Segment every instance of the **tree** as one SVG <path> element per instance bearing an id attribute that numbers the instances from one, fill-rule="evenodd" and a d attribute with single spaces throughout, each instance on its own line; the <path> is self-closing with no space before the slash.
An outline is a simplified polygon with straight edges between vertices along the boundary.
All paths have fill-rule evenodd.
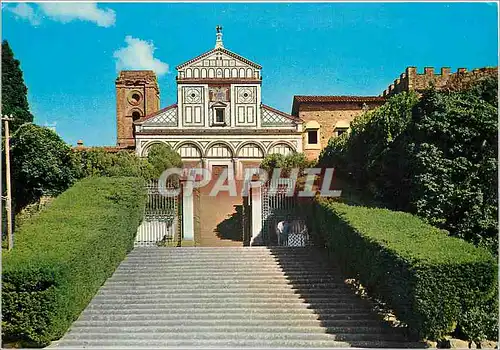
<path id="1" fill-rule="evenodd" d="M 154 169 L 153 176 L 158 179 L 164 170 L 174 167 L 182 168 L 182 161 L 180 155 L 172 149 L 169 145 L 161 143 L 156 144 L 152 145 L 148 152 L 148 157 L 147 155 L 148 162 L 152 165 Z"/>
<path id="2" fill-rule="evenodd" d="M 71 148 L 53 131 L 45 127 L 41 127 L 33 124 L 24 124 L 14 133 L 11 140 L 12 152 L 13 197 L 16 211 L 28 204 L 36 201 L 43 196 L 53 196 L 58 194 L 67 189 L 74 181 L 74 168 L 71 155 Z"/>
<path id="3" fill-rule="evenodd" d="M 289 154 L 285 156 L 281 154 L 273 153 L 275 154 L 269 154 L 261 161 L 260 167 L 268 172 L 269 176 L 272 176 L 274 168 L 281 168 L 284 176 L 290 174 L 291 170 L 297 168 L 299 169 L 299 175 L 302 175 L 303 170 L 307 168 L 313 164 L 313 162 L 308 160 L 304 153 L 298 153 L 294 152 Z"/>
<path id="4" fill-rule="evenodd" d="M 13 115 L 15 119 L 10 125 L 10 129 L 13 134 L 22 123 L 33 122 L 33 116 L 30 112 L 27 96 L 27 88 L 24 82 L 23 74 L 20 68 L 20 62 L 14 57 L 14 53 L 5 39 L 2 43 L 2 115 Z"/>

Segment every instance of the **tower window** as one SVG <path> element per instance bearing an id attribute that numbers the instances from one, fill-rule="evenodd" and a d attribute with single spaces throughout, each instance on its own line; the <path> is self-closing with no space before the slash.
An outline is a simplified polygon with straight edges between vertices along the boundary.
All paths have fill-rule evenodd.
<path id="1" fill-rule="evenodd" d="M 137 111 L 135 111 L 132 113 L 132 117 L 133 121 L 134 121 L 138 120 L 141 116 L 141 114 Z"/>
<path id="2" fill-rule="evenodd" d="M 141 97 L 140 96 L 138 93 L 133 93 L 131 97 L 131 102 L 136 104 L 139 103 Z"/>
<path id="3" fill-rule="evenodd" d="M 224 113 L 224 109 L 220 108 L 216 108 L 218 109 L 215 109 L 215 123 L 219 124 L 223 124 L 225 122 Z"/>
<path id="4" fill-rule="evenodd" d="M 318 130 L 308 130 L 307 133 L 308 140 L 308 144 L 317 144 L 318 142 Z"/>

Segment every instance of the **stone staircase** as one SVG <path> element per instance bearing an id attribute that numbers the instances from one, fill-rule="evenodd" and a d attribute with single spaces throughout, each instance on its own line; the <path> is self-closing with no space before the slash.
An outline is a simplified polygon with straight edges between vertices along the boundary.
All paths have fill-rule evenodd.
<path id="1" fill-rule="evenodd" d="M 423 343 L 408 342 L 401 329 L 391 327 L 378 318 L 368 302 L 357 297 L 343 281 L 338 270 L 327 264 L 322 253 L 314 248 L 287 248 L 241 247 L 219 248 L 204 247 L 200 248 L 135 248 L 103 286 L 66 335 L 50 346 L 59 348 L 80 347 L 93 348 L 184 347 L 216 348 L 253 347 L 263 348 L 376 347 L 405 348 L 425 347 Z"/>

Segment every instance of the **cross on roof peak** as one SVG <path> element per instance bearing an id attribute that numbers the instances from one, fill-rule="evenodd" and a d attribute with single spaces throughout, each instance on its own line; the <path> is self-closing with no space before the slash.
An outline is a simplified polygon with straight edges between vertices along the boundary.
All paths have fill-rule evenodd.
<path id="1" fill-rule="evenodd" d="M 218 25 L 216 27 L 216 41 L 215 48 L 223 48 L 222 35 L 222 26 Z"/>

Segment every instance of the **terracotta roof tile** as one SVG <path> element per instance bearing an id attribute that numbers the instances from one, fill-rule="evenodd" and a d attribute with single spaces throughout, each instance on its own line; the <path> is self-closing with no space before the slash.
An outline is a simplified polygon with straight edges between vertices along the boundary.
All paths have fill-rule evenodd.
<path id="1" fill-rule="evenodd" d="M 336 102 L 384 102 L 386 98 L 379 96 L 334 96 L 336 95 L 330 96 L 298 96 L 294 96 L 294 101 L 301 102 L 317 102 L 321 103 Z"/>
<path id="2" fill-rule="evenodd" d="M 327 95 L 322 96 L 314 95 L 295 95 L 293 100 L 292 111 L 292 115 L 298 115 L 298 108 L 301 103 L 371 103 L 384 103 L 386 100 L 386 98 L 381 96 L 349 96 Z"/>
<path id="3" fill-rule="evenodd" d="M 79 145 L 71 148 L 75 151 L 90 150 L 102 150 L 109 153 L 116 153 L 122 151 L 126 151 L 130 152 L 134 151 L 134 146 L 81 146 Z"/>

